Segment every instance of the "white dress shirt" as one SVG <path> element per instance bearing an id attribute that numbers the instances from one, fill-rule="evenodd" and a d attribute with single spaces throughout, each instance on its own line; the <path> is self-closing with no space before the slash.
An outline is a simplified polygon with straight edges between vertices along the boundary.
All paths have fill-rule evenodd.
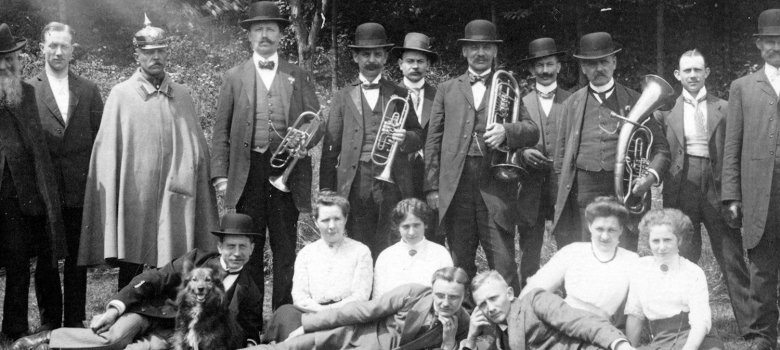
<path id="1" fill-rule="evenodd" d="M 379 88 L 375 89 L 364 89 L 361 87 L 364 97 L 366 101 L 373 111 L 379 98 L 380 90 Z M 361 74 L 359 74 L 359 79 L 362 84 L 378 84 L 381 79 L 381 74 L 376 77 L 373 81 L 368 81 L 368 79 Z"/>
<path id="2" fill-rule="evenodd" d="M 704 86 L 694 98 L 688 91 L 683 89 L 682 93 L 684 100 L 693 101 L 694 104 L 683 102 L 683 117 L 686 154 L 702 157 L 709 158 L 708 135 L 706 128 L 708 115 L 706 99 L 698 103 L 702 105 L 698 107 L 702 114 L 705 127 L 705 130 L 700 130 L 699 123 L 696 116 L 697 110 L 697 101 L 706 97 L 707 91 Z"/>
<path id="3" fill-rule="evenodd" d="M 47 69 L 46 75 L 50 85 L 51 90 L 55 99 L 57 106 L 64 121 L 67 123 L 68 119 L 69 107 L 69 100 L 70 96 L 68 75 L 63 78 L 58 78 L 49 73 Z"/>
<path id="4" fill-rule="evenodd" d="M 596 86 L 589 82 L 589 86 L 591 90 L 596 92 L 597 93 L 607 92 L 605 97 L 610 98 L 614 91 L 613 87 L 615 83 L 613 78 L 611 78 L 609 82 L 607 84 L 600 86 Z M 593 94 L 597 100 L 598 101 L 602 104 L 605 102 L 600 100 L 602 99 L 596 94 Z"/>
<path id="5" fill-rule="evenodd" d="M 483 81 L 481 81 L 471 85 L 475 105 L 475 109 L 478 109 L 482 101 L 487 88 Z M 482 77 L 486 76 L 491 74 L 491 68 L 482 73 L 478 74 L 470 68 L 468 70 L 470 74 L 475 75 Z"/>
<path id="6" fill-rule="evenodd" d="M 279 54 L 275 53 L 267 59 L 264 58 L 257 53 L 253 52 L 253 58 L 254 66 L 266 88 L 270 90 L 271 85 L 278 69 L 278 55 Z M 268 62 L 274 62 L 274 66 L 273 69 L 260 69 L 258 65 L 259 61 Z"/>
<path id="7" fill-rule="evenodd" d="M 776 94 L 780 97 L 780 70 L 776 67 L 769 64 L 765 64 L 764 69 L 767 77 Z"/>
<path id="8" fill-rule="evenodd" d="M 543 98 L 538 94 L 540 104 L 544 112 L 543 118 L 544 117 L 548 116 L 551 110 L 553 103 L 554 95 L 550 98 Z M 536 83 L 535 89 L 540 92 L 545 93 L 549 93 L 554 92 L 557 88 L 557 82 L 554 82 L 548 86 L 544 86 L 538 83 Z"/>
<path id="9" fill-rule="evenodd" d="M 408 79 L 405 76 L 403 80 L 404 85 L 407 89 L 416 91 L 417 95 L 410 93 L 414 107 L 414 109 L 418 119 L 418 121 L 422 126 L 422 113 L 424 97 L 425 92 L 423 88 L 425 82 L 424 78 L 417 82 L 413 82 Z"/>

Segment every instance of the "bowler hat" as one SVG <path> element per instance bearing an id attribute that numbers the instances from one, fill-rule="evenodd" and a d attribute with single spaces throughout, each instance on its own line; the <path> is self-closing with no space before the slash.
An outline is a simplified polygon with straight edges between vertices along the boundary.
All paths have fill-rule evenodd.
<path id="1" fill-rule="evenodd" d="M 141 49 L 147 49 L 168 48 L 167 41 L 164 30 L 160 28 L 151 26 L 151 22 L 145 13 L 144 29 L 143 28 L 134 34 L 133 43 L 134 47 Z"/>
<path id="2" fill-rule="evenodd" d="M 248 215 L 236 213 L 228 213 L 223 216 L 220 225 L 220 230 L 210 232 L 213 234 L 221 237 L 225 235 L 242 235 L 252 237 L 261 235 L 260 233 L 254 232 L 254 224 L 252 218 Z"/>
<path id="3" fill-rule="evenodd" d="M 278 23 L 281 28 L 289 24 L 289 20 L 281 17 L 280 11 L 276 4 L 271 1 L 259 1 L 254 3 L 249 6 L 247 19 L 240 21 L 239 25 L 248 30 L 252 23 L 263 21 L 274 21 Z"/>
<path id="4" fill-rule="evenodd" d="M 3 22 L 0 26 L 0 54 L 4 54 L 14 52 L 23 48 L 26 44 L 26 40 L 22 38 L 14 38 L 8 25 Z"/>
<path id="5" fill-rule="evenodd" d="M 460 42 L 477 42 L 498 43 L 502 43 L 503 41 L 498 39 L 496 27 L 492 22 L 486 20 L 478 19 L 470 22 L 465 26 L 465 37 L 457 40 Z"/>
<path id="6" fill-rule="evenodd" d="M 368 22 L 370 23 L 364 23 L 356 27 L 354 45 L 348 45 L 349 48 L 356 49 L 366 49 L 392 47 L 395 44 L 389 43 L 388 44 L 385 29 L 381 24 Z"/>
<path id="7" fill-rule="evenodd" d="M 754 36 L 780 36 L 780 9 L 767 9 L 760 14 L 758 20 L 758 33 L 754 34 Z"/>
<path id="8" fill-rule="evenodd" d="M 605 32 L 596 32 L 584 35 L 580 40 L 579 51 L 575 54 L 573 56 L 579 59 L 597 59 L 609 56 L 623 50 L 615 45 L 610 34 Z"/>
<path id="9" fill-rule="evenodd" d="M 536 39 L 530 42 L 528 48 L 529 53 L 523 60 L 523 61 L 536 59 L 554 55 L 561 55 L 565 54 L 565 51 L 558 51 L 555 41 L 551 38 L 545 37 Z"/>
<path id="10" fill-rule="evenodd" d="M 422 52 L 428 56 L 429 62 L 430 60 L 432 64 L 438 60 L 438 53 L 431 51 L 430 40 L 429 36 L 419 33 L 411 32 L 406 35 L 403 46 L 401 47 L 395 47 L 390 51 L 401 57 L 405 51 L 409 50 Z"/>

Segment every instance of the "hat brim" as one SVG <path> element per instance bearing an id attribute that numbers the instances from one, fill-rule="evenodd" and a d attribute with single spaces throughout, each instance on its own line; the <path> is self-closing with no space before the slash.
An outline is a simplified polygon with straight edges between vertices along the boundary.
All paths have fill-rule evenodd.
<path id="1" fill-rule="evenodd" d="M 536 56 L 523 58 L 521 61 L 527 61 L 539 59 L 551 56 L 564 56 L 568 53 L 565 51 L 557 51 L 552 53 Z"/>
<path id="2" fill-rule="evenodd" d="M 622 48 L 618 48 L 613 51 L 608 53 L 592 56 L 588 56 L 577 54 L 573 54 L 572 56 L 578 59 L 589 60 L 594 59 L 598 59 L 610 56 L 622 51 Z"/>
<path id="3" fill-rule="evenodd" d="M 366 49 L 381 48 L 385 48 L 392 47 L 395 45 L 391 43 L 388 44 L 374 45 L 349 45 L 347 46 L 351 49 Z"/>
<path id="4" fill-rule="evenodd" d="M 498 44 L 499 43 L 503 43 L 503 40 L 496 40 L 476 39 L 470 39 L 462 38 L 457 40 L 460 43 L 494 43 Z"/>
<path id="5" fill-rule="evenodd" d="M 778 33 L 757 33 L 753 34 L 754 37 L 758 37 L 773 36 L 780 36 L 780 32 L 776 32 Z"/>
<path id="6" fill-rule="evenodd" d="M 14 44 L 10 49 L 0 50 L 0 54 L 5 54 L 14 52 L 20 50 L 26 46 L 27 40 L 25 39 L 16 39 L 15 43 Z"/>
<path id="7" fill-rule="evenodd" d="M 211 231 L 211 235 L 212 234 L 219 237 L 226 236 L 242 236 L 257 237 L 262 235 L 260 233 L 248 232 L 237 232 L 217 231 Z"/>
<path id="8" fill-rule="evenodd" d="M 428 50 L 421 49 L 417 48 L 403 47 L 395 47 L 391 49 L 391 53 L 399 57 L 402 57 L 404 51 L 415 51 L 420 52 L 427 55 L 430 61 L 433 62 L 437 61 L 439 55 L 435 52 Z"/>
<path id="9" fill-rule="evenodd" d="M 271 18 L 259 17 L 255 17 L 250 19 L 246 19 L 239 22 L 239 25 L 248 31 L 251 24 L 258 22 L 277 22 L 281 27 L 285 27 L 290 24 L 289 20 L 282 18 Z"/>

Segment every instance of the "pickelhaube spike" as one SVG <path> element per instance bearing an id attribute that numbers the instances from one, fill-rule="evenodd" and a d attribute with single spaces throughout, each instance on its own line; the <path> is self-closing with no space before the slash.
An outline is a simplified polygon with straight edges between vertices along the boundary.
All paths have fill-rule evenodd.
<path id="1" fill-rule="evenodd" d="M 134 48 L 145 49 L 168 48 L 167 41 L 164 29 L 153 27 L 146 13 L 144 15 L 144 28 L 135 33 L 133 40 Z"/>

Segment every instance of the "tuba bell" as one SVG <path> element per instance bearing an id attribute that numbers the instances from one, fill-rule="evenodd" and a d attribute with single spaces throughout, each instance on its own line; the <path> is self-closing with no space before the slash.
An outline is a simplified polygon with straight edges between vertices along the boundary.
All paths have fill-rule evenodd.
<path id="1" fill-rule="evenodd" d="M 497 123 L 513 123 L 519 121 L 520 113 L 521 99 L 519 85 L 511 72 L 504 70 L 497 70 L 493 75 L 489 91 L 486 126 Z M 502 146 L 491 153 L 491 168 L 493 176 L 500 181 L 513 181 L 527 175 L 527 171 L 519 165 L 520 163 L 516 152 L 510 149 L 506 146 Z"/>
<path id="2" fill-rule="evenodd" d="M 674 95 L 674 89 L 662 78 L 655 75 L 645 75 L 643 81 L 643 92 L 625 117 L 611 111 L 612 116 L 620 119 L 625 122 L 621 127 L 618 141 L 614 176 L 615 186 L 615 194 L 632 214 L 640 214 L 648 210 L 647 200 L 650 192 L 647 192 L 640 197 L 635 196 L 631 192 L 636 182 L 649 174 L 652 143 L 654 139 L 651 130 L 645 125 L 652 117 L 651 113 L 663 105 L 668 98 Z"/>
<path id="3" fill-rule="evenodd" d="M 280 168 L 287 167 L 281 175 L 269 177 L 269 181 L 274 187 L 283 192 L 291 192 L 286 184 L 288 179 L 298 160 L 307 156 L 308 146 L 322 123 L 322 118 L 318 113 L 307 111 L 300 114 L 292 126 L 288 128 L 286 135 L 271 157 L 270 162 L 271 167 L 279 169 Z"/>
<path id="4" fill-rule="evenodd" d="M 385 182 L 394 183 L 391 177 L 391 172 L 393 164 L 398 148 L 399 144 L 392 139 L 392 132 L 399 128 L 403 128 L 407 118 L 409 110 L 409 97 L 403 98 L 394 94 L 388 101 L 385 107 L 380 125 L 371 152 L 371 159 L 374 164 L 384 167 L 381 173 L 374 178 Z M 397 112 L 396 104 L 401 104 L 402 108 L 401 113 Z"/>

